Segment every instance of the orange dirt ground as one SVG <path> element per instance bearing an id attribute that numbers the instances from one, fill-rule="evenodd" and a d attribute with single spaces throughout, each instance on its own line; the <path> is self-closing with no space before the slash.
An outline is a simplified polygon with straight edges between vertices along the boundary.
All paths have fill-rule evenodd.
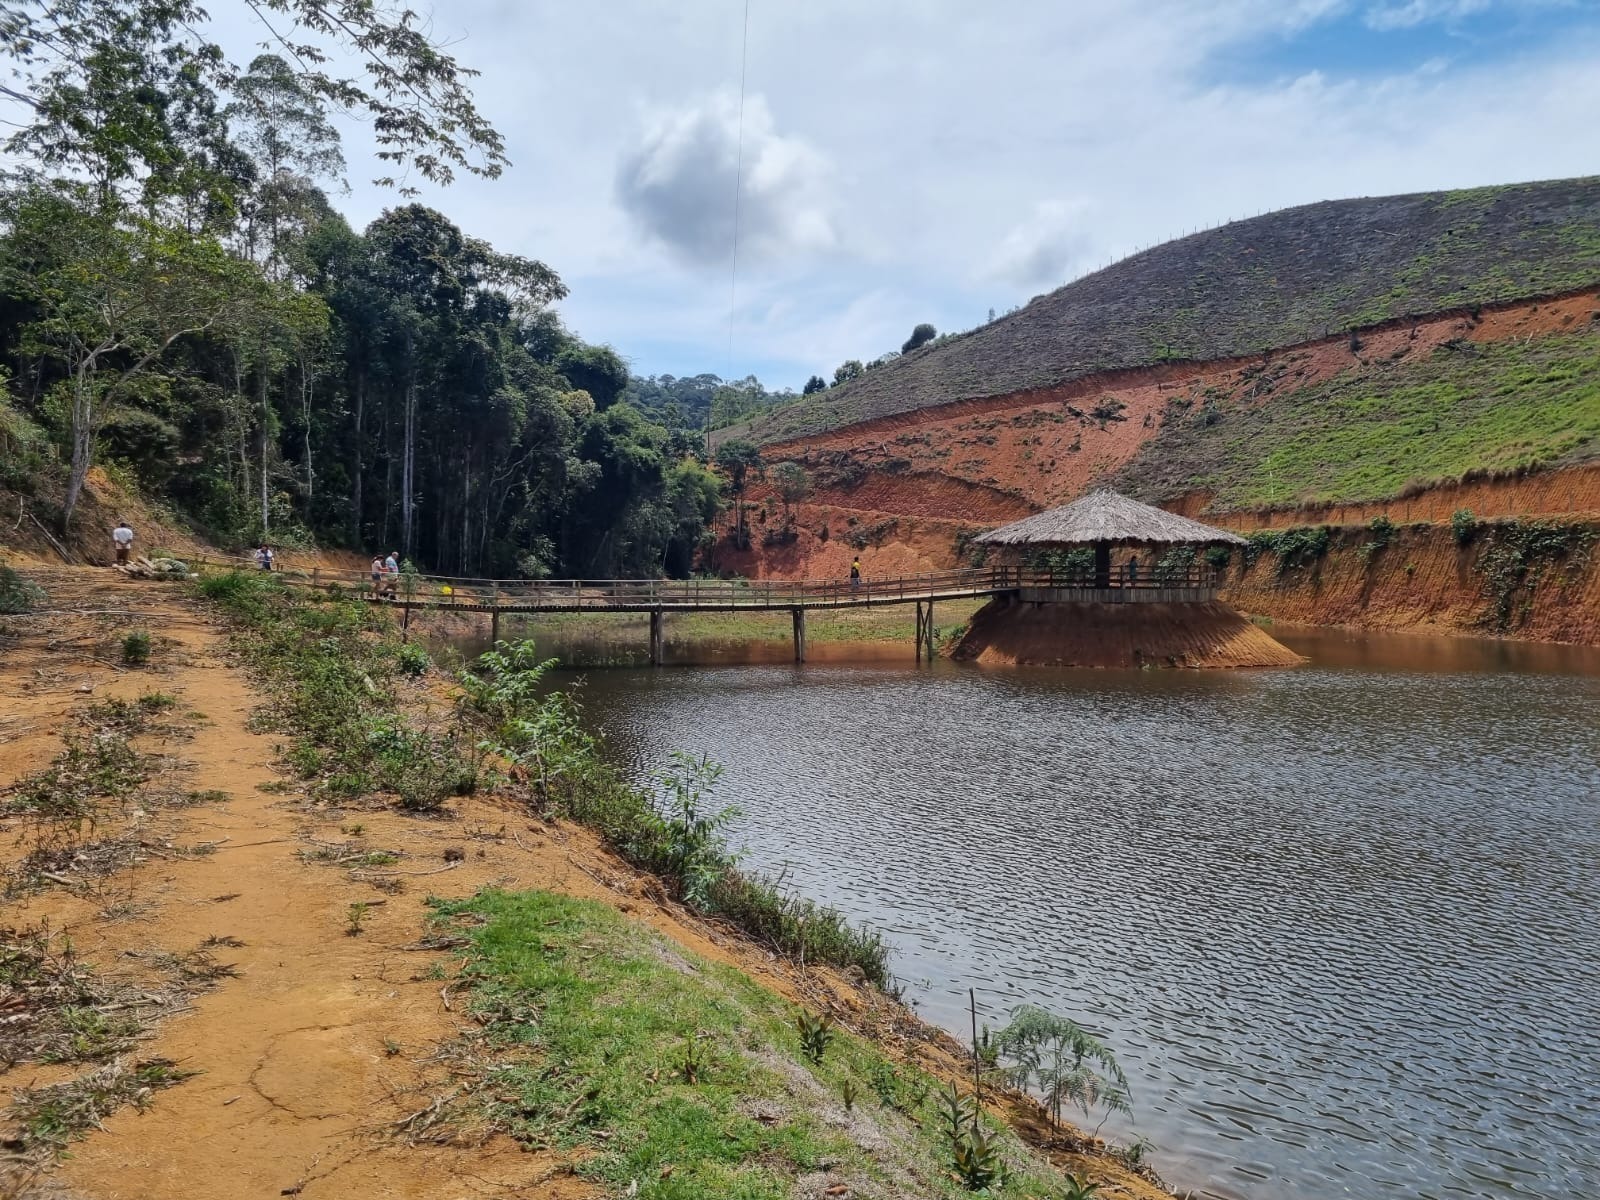
<path id="1" fill-rule="evenodd" d="M 1203 668 L 1238 668 L 1292 666 L 1306 661 L 1224 604 L 1098 603 L 1054 603 L 1038 605 L 997 599 L 975 614 L 965 635 L 946 652 L 954 659 L 989 665 L 1040 665 L 1095 668 L 1138 668 L 1146 665 Z"/>
<path id="2" fill-rule="evenodd" d="M 93 699 L 128 698 L 157 688 L 178 698 L 176 713 L 205 714 L 171 744 L 139 746 L 171 755 L 168 769 L 188 790 L 218 789 L 227 799 L 176 812 L 123 814 L 142 844 L 141 861 L 106 880 L 59 887 L 8 903 L 5 921 L 14 928 L 42 921 L 68 933 L 84 958 L 115 975 L 134 953 L 186 950 L 213 936 L 243 943 L 216 953 L 239 973 L 154 1030 L 139 1054 L 165 1056 L 200 1074 L 153 1096 L 147 1109 L 117 1111 L 30 1193 L 0 1165 L 0 1193 L 101 1200 L 329 1198 L 585 1197 L 596 1193 L 562 1162 L 496 1137 L 482 1144 L 409 1145 L 391 1134 L 394 1122 L 425 1107 L 451 1083 L 433 1052 L 467 1023 L 427 971 L 441 955 L 417 949 L 428 895 L 461 896 L 484 886 L 551 889 L 607 902 L 704 956 L 738 966 L 787 997 L 827 1009 L 902 1057 L 946 1074 L 962 1071 L 958 1046 L 890 1002 L 828 971 L 800 970 L 668 901 L 657 882 L 630 869 L 581 827 L 538 820 L 491 797 L 462 799 L 449 819 L 418 819 L 381 806 L 342 811 L 314 806 L 275 768 L 276 740 L 246 725 L 261 697 L 230 657 L 221 624 L 177 585 L 131 581 L 104 570 L 30 569 L 51 594 L 47 613 L 8 620 L 0 680 L 0 787 L 48 763 L 71 714 Z M 1165 1194 L 1100 1156 L 1056 1155 L 1062 1164 L 1104 1181 L 1104 1197 L 1150 1200 Z M 304 861 L 300 852 L 351 840 L 355 822 L 361 846 L 403 855 L 393 867 L 362 869 Z M 137 626 L 158 638 L 151 668 L 127 671 L 114 664 L 114 640 Z M 5 1073 L 12 1089 L 58 1081 L 63 1068 L 18 1066 Z M 1010 1114 L 1024 1135 L 1039 1135 L 1038 1109 L 1013 1099 Z M 350 904 L 372 904 L 360 937 L 345 934 Z M 172 846 L 216 842 L 215 852 L 196 857 L 173 854 Z"/>

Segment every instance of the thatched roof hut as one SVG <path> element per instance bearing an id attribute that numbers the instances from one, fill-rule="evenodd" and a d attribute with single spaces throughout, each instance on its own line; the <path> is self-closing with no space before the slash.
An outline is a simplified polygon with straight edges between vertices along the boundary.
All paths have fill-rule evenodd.
<path id="1" fill-rule="evenodd" d="M 1031 516 L 981 535 L 973 540 L 987 545 L 1045 549 L 1066 546 L 1247 544 L 1238 535 L 1147 505 L 1109 490 L 1098 490 L 1068 505 Z"/>

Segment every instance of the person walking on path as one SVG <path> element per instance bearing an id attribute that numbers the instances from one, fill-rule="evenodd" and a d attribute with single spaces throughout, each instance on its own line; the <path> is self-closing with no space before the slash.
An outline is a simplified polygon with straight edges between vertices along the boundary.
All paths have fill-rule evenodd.
<path id="1" fill-rule="evenodd" d="M 852 592 L 859 591 L 862 579 L 860 559 L 857 555 L 853 560 L 850 569 L 850 584 Z"/>
<path id="2" fill-rule="evenodd" d="M 125 520 L 120 519 L 112 534 L 115 556 L 115 560 L 118 565 L 124 565 L 128 563 L 132 545 L 134 540 L 134 532 Z"/>
<path id="3" fill-rule="evenodd" d="M 255 555 L 257 565 L 260 570 L 267 571 L 272 571 L 272 553 L 267 543 L 262 543 Z"/>
<path id="4" fill-rule="evenodd" d="M 396 594 L 400 570 L 397 552 L 391 551 L 384 563 L 384 569 L 386 578 L 385 589 L 387 595 L 392 599 Z"/>
<path id="5" fill-rule="evenodd" d="M 381 557 L 375 556 L 371 562 L 370 566 L 372 590 L 372 594 L 375 599 L 380 595 L 380 585 L 386 570 L 385 562 Z"/>

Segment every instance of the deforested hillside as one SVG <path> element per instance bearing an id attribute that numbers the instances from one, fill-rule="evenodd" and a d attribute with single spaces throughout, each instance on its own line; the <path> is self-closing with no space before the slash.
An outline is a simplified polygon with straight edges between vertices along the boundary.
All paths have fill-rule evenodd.
<path id="1" fill-rule="evenodd" d="M 1215 509 L 1377 500 L 1484 474 L 1500 475 L 1588 462 L 1600 456 L 1600 323 L 1592 319 L 1544 336 L 1490 340 L 1461 335 L 1441 342 L 1373 340 L 1352 350 L 1350 367 L 1327 378 L 1299 382 L 1296 373 L 1312 351 L 1290 351 L 1242 376 L 1231 388 L 1206 380 L 1169 392 L 1155 423 L 1156 431 L 1112 478 L 1114 484 L 1147 500 L 1169 502 L 1192 492 L 1206 492 Z"/>
<path id="2" fill-rule="evenodd" d="M 1600 283 L 1600 176 L 1469 190 L 1322 202 L 1233 223 L 1155 247 L 1036 299 L 1024 308 L 981 328 L 889 362 L 857 379 L 770 414 L 747 428 L 758 442 L 781 441 L 936 405 L 1056 386 L 1095 373 L 1179 361 L 1200 361 L 1251 355 L 1394 319 L 1529 297 L 1567 293 Z"/>

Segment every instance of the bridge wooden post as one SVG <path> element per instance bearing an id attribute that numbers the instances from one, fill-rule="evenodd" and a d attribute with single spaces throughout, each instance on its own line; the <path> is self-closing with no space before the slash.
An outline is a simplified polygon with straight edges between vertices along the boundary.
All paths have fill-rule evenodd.
<path id="1" fill-rule="evenodd" d="M 664 654 L 664 639 L 663 634 L 664 614 L 662 609 L 653 609 L 650 613 L 650 663 L 653 667 L 662 665 Z"/>
<path id="2" fill-rule="evenodd" d="M 494 607 L 491 611 L 491 648 L 499 644 L 500 638 L 499 634 L 500 616 L 500 612 L 498 607 Z"/>
<path id="3" fill-rule="evenodd" d="M 931 599 L 926 602 L 918 601 L 916 605 L 916 651 L 917 661 L 921 662 L 926 654 L 926 660 L 931 664 L 934 654 L 933 603 Z"/>
<path id="4" fill-rule="evenodd" d="M 794 662 L 803 664 L 806 660 L 806 610 L 802 607 L 796 607 L 791 610 L 792 618 L 794 650 Z"/>

